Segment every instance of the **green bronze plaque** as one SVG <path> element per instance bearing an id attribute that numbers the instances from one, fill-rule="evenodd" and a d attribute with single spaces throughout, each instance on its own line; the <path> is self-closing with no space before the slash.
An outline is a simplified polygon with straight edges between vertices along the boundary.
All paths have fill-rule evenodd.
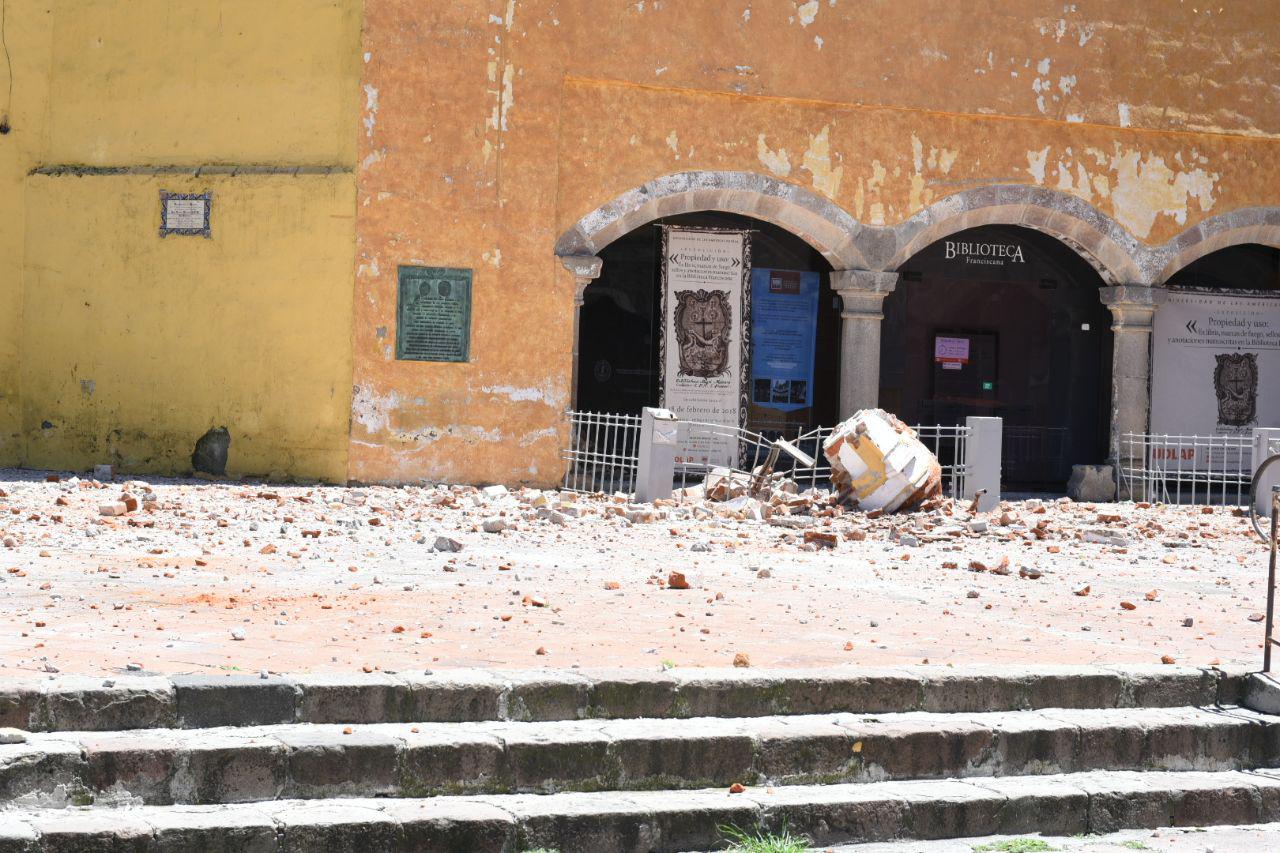
<path id="1" fill-rule="evenodd" d="M 400 266 L 398 270 L 398 288 L 396 358 L 400 360 L 464 362 L 469 361 L 469 339 L 472 285 L 472 270 L 466 269 Z"/>

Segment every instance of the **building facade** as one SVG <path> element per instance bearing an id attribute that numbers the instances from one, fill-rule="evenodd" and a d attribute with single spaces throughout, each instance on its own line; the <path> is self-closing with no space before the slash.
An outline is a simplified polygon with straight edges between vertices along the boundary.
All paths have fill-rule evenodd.
<path id="1" fill-rule="evenodd" d="M 7 0 L 5 30 L 13 82 L 0 149 L 0 273 L 6 333 L 0 337 L 0 463 L 61 468 L 107 463 L 138 472 L 184 473 L 197 439 L 216 426 L 230 433 L 227 473 L 361 481 L 558 482 L 571 406 L 632 410 L 658 402 L 659 225 L 746 230 L 760 268 L 817 274 L 812 387 L 801 415 L 816 425 L 880 403 L 916 423 L 996 412 L 1023 438 L 1027 484 L 1058 483 L 1066 464 L 1103 461 L 1116 434 L 1149 429 L 1152 323 L 1171 285 L 1267 292 L 1280 284 L 1280 20 L 1274 0 L 1201 8 L 1185 2 L 941 2 L 586 0 L 281 0 L 272 4 Z M 163 234 L 162 192 L 207 198 L 208 232 Z M 966 352 L 961 369 L 939 354 L 954 345 Z"/>

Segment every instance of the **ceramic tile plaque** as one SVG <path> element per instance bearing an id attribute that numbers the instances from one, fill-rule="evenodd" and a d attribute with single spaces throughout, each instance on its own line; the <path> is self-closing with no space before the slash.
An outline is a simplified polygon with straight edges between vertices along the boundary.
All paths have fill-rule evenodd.
<path id="1" fill-rule="evenodd" d="M 472 285 L 472 270 L 466 269 L 402 266 L 398 269 L 398 289 L 396 355 L 397 360 L 464 362 L 469 361 L 469 349 Z"/>
<path id="2" fill-rule="evenodd" d="M 161 237 L 171 235 L 202 236 L 207 238 L 211 236 L 210 220 L 212 199 L 212 193 L 189 194 L 160 191 L 161 209 L 161 225 L 159 233 Z"/>

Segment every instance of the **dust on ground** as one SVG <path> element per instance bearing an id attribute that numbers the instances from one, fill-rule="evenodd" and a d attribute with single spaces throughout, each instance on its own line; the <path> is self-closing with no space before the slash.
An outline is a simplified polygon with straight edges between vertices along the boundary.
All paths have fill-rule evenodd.
<path id="1" fill-rule="evenodd" d="M 1267 553 L 1244 517 L 1223 508 L 1021 500 L 980 515 L 948 500 L 930 512 L 873 518 L 831 506 L 822 492 L 785 496 L 776 508 L 696 501 L 656 506 L 627 504 L 626 498 L 460 486 L 342 487 L 164 480 L 106 482 L 1 470 L 0 591 L 8 617 L 0 634 L 0 674 L 145 672 L 341 672 L 466 667 L 724 666 L 737 661 L 759 667 L 1003 663 L 1255 664 L 1260 658 Z"/>

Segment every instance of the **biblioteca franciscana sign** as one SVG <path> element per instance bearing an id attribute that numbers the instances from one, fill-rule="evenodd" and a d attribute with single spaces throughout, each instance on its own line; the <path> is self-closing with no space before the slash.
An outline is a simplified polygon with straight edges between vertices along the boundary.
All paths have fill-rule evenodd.
<path id="1" fill-rule="evenodd" d="M 946 240 L 944 244 L 945 259 L 950 260 L 958 259 L 967 264 L 981 264 L 1002 266 L 1008 263 L 1024 263 L 1022 247 L 1016 244 L 973 242 Z"/>

